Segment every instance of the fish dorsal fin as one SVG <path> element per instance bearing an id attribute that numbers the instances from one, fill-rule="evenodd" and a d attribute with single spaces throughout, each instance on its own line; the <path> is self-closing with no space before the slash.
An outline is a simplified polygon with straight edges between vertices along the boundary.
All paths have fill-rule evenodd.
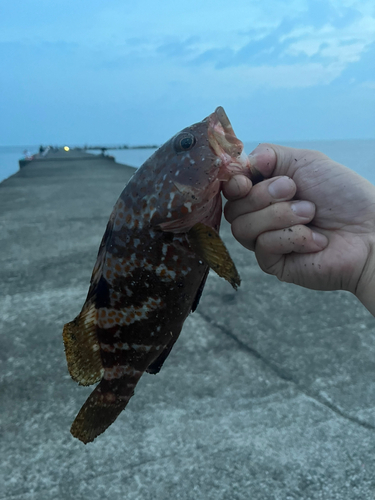
<path id="1" fill-rule="evenodd" d="M 104 371 L 100 354 L 100 348 L 96 333 L 96 309 L 94 303 L 88 307 L 83 309 L 81 313 L 72 322 L 65 324 L 63 331 L 63 337 L 69 373 L 73 379 L 81 385 L 87 386 L 95 383 L 102 379 Z"/>
<path id="2" fill-rule="evenodd" d="M 221 277 L 225 278 L 233 287 L 235 290 L 240 284 L 241 280 L 234 263 L 232 260 L 228 251 L 220 237 L 217 231 L 212 228 L 201 223 L 197 223 L 187 234 L 190 245 L 194 252 L 212 269 Z"/>

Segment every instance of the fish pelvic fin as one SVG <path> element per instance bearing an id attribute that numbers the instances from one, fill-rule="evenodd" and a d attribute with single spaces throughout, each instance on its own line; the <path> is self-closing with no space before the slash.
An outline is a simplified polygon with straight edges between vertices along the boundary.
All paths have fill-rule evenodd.
<path id="1" fill-rule="evenodd" d="M 87 386 L 100 381 L 103 376 L 104 371 L 100 354 L 100 348 L 96 333 L 96 309 L 93 303 L 92 305 L 82 311 L 72 322 L 65 324 L 63 331 L 63 337 L 69 373 L 73 379 L 81 385 Z"/>
<path id="2" fill-rule="evenodd" d="M 117 418 L 122 411 L 126 406 L 130 398 L 134 393 L 133 387 L 128 396 L 119 398 L 115 393 L 106 388 L 107 381 L 103 380 L 94 390 L 90 395 L 80 410 L 73 423 L 70 430 L 71 434 L 85 444 L 93 441 L 96 437 L 104 432 Z"/>
<path id="3" fill-rule="evenodd" d="M 196 223 L 187 234 L 190 246 L 195 253 L 212 269 L 220 276 L 224 278 L 236 289 L 240 286 L 241 280 L 234 263 L 228 251 L 216 230 L 202 223 Z"/>

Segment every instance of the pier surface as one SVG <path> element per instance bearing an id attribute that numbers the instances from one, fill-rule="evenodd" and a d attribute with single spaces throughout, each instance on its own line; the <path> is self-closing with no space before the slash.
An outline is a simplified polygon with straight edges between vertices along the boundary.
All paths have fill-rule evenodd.
<path id="1" fill-rule="evenodd" d="M 68 375 L 61 334 L 63 325 L 75 317 L 84 302 L 99 244 L 113 205 L 134 170 L 107 158 L 56 160 L 51 153 L 39 162 L 37 158 L 0 185 L 0 285 L 0 418 L 1 428 L 0 499 L 43 500 L 144 500 L 285 500 L 289 499 L 360 500 L 375 499 L 375 320 L 352 296 L 344 292 L 316 292 L 281 283 L 260 271 L 252 254 L 235 242 L 225 222 L 221 233 L 242 277 L 242 285 L 237 293 L 227 283 L 211 272 L 197 311 L 188 318 L 178 341 L 158 376 L 144 374 L 126 410 L 105 433 L 86 446 L 69 435 L 70 425 L 92 388 L 79 387 Z"/>

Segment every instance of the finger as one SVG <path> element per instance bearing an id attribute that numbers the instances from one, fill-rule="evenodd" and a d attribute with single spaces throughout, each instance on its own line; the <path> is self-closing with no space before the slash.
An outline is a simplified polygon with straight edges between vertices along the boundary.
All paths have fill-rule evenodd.
<path id="1" fill-rule="evenodd" d="M 234 236 L 243 246 L 251 250 L 254 250 L 257 238 L 263 233 L 280 229 L 290 228 L 292 226 L 300 224 L 307 224 L 312 220 L 315 214 L 315 205 L 308 201 L 294 201 L 292 202 L 282 202 L 271 205 L 257 212 L 247 213 L 236 218 L 232 223 L 231 229 Z"/>
<path id="2" fill-rule="evenodd" d="M 256 168 L 261 171 L 265 177 L 286 175 L 292 178 L 296 171 L 302 167 L 305 167 L 317 160 L 328 159 L 328 157 L 323 153 L 314 150 L 300 149 L 282 146 L 276 144 L 262 143 L 257 147 L 249 157 L 255 156 L 255 159 L 250 161 L 255 164 Z M 270 162 L 268 166 L 265 162 L 265 158 L 269 158 Z"/>
<path id="3" fill-rule="evenodd" d="M 258 262 L 262 270 L 270 274 L 280 276 L 283 271 L 278 267 L 284 264 L 281 256 L 294 252 L 299 254 L 314 253 L 321 251 L 328 245 L 328 238 L 324 235 L 314 231 L 304 225 L 295 225 L 297 226 L 286 228 L 279 230 L 266 232 L 260 235 L 256 242 L 256 254 Z"/>
<path id="4" fill-rule="evenodd" d="M 234 175 L 228 182 L 224 182 L 223 185 L 222 191 L 225 197 L 229 200 L 236 200 L 244 197 L 248 195 L 252 187 L 252 183 L 250 179 L 243 175 Z"/>
<path id="5" fill-rule="evenodd" d="M 276 165 L 277 158 L 273 149 L 268 145 L 259 144 L 249 156 L 249 159 L 251 166 L 250 170 L 259 173 L 260 177 L 269 178 Z M 223 183 L 223 188 L 222 190 L 225 197 L 229 200 L 233 200 L 241 198 L 247 195 L 251 188 L 252 184 L 249 178 L 244 175 L 235 175 L 228 181 Z"/>
<path id="6" fill-rule="evenodd" d="M 247 213 L 257 211 L 277 202 L 292 199 L 296 192 L 296 186 L 293 180 L 288 177 L 284 176 L 266 180 L 259 183 L 252 187 L 247 196 L 238 200 L 227 202 L 224 208 L 224 214 L 226 219 L 231 223 L 236 218 Z"/>
<path id="7" fill-rule="evenodd" d="M 255 171 L 260 173 L 264 178 L 269 178 L 272 174 L 276 166 L 277 162 L 277 157 L 274 149 L 271 144 L 263 143 L 257 146 L 249 155 L 249 158 L 251 166 Z"/>

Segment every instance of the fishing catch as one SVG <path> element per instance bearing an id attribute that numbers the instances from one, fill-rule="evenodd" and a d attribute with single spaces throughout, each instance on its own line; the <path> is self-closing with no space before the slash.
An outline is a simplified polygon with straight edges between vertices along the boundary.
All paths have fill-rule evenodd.
<path id="1" fill-rule="evenodd" d="M 75 381 L 84 386 L 100 382 L 83 405 L 71 427 L 71 434 L 85 443 L 92 441 L 112 424 L 128 403 L 140 378 L 145 371 L 154 374 L 158 373 L 177 339 L 188 314 L 196 309 L 210 268 L 229 281 L 235 289 L 240 285 L 240 279 L 234 264 L 218 233 L 222 214 L 221 183 L 237 173 L 244 173 L 252 178 L 257 175 L 243 151 L 243 144 L 236 136 L 224 109 L 220 107 L 206 119 L 183 130 L 158 149 L 136 172 L 126 186 L 115 205 L 100 246 L 87 297 L 80 314 L 71 322 L 64 326 L 63 336 L 69 372 Z"/>

